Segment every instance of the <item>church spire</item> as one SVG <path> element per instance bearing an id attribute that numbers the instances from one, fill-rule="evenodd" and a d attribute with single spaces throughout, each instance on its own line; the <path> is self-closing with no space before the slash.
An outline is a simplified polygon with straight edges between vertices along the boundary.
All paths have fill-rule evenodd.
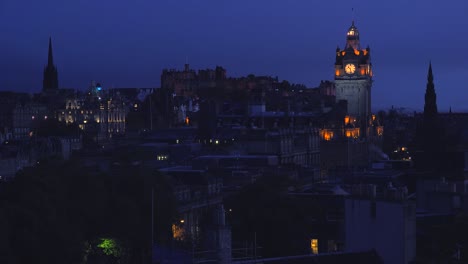
<path id="1" fill-rule="evenodd" d="M 433 119 L 436 117 L 438 110 L 437 111 L 436 97 L 435 86 L 434 88 L 433 78 L 432 65 L 430 61 L 428 72 L 426 91 L 425 95 L 424 116 L 427 121 L 430 121 L 426 119 Z"/>
<path id="2" fill-rule="evenodd" d="M 53 66 L 53 60 L 52 45 L 52 41 L 50 36 L 49 38 L 49 42 L 48 57 L 48 66 Z"/>
<path id="3" fill-rule="evenodd" d="M 49 38 L 48 57 L 48 62 L 44 70 L 43 87 L 43 91 L 53 91 L 58 89 L 58 78 L 57 69 L 54 64 L 53 62 L 52 43 L 51 37 Z"/>

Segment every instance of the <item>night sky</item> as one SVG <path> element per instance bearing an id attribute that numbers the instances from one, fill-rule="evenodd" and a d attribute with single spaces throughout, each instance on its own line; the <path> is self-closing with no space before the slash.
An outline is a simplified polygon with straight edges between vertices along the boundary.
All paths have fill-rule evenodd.
<path id="1" fill-rule="evenodd" d="M 264 0 L 238 0 L 234 1 L 212 0 L 183 1 L 167 0 L 84 0 L 74 1 L 52 0 L 0 0 L 0 90 L 39 92 L 42 86 L 42 72 L 47 60 L 48 37 L 53 36 L 54 61 L 58 67 L 60 87 L 85 89 L 92 79 L 101 82 L 104 87 L 159 87 L 161 70 L 165 68 L 182 68 L 187 59 L 193 69 L 214 68 L 217 64 L 226 68 L 229 76 L 243 76 L 248 74 L 277 76 L 293 83 L 302 83 L 310 87 L 317 86 L 320 80 L 332 79 L 336 45 L 344 48 L 346 32 L 353 18 L 351 8 L 355 9 L 354 19 L 361 35 L 361 45 L 371 47 L 374 68 L 373 109 L 393 106 L 419 110 L 423 108 L 428 63 L 432 59 L 439 110 L 444 113 L 451 106 L 454 111 L 467 110 L 468 86 L 466 80 L 468 70 L 466 46 L 468 42 L 468 0 L 435 1 L 425 0 L 362 1 Z"/>

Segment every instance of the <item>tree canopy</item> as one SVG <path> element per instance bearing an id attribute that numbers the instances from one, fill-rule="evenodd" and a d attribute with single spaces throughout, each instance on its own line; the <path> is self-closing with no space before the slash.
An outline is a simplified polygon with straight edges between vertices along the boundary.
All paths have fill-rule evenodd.
<path id="1" fill-rule="evenodd" d="M 155 242 L 162 244 L 170 243 L 171 223 L 175 217 L 176 212 L 169 184 L 162 175 L 140 168 L 132 168 L 125 164 L 118 170 L 121 172 L 112 174 L 99 173 L 81 166 L 78 160 L 64 162 L 41 161 L 38 166 L 26 169 L 18 174 L 12 182 L 2 183 L 0 190 L 0 257 L 0 263 L 145 263 L 150 259 L 151 237 L 151 190 L 154 189 L 154 198 L 165 201 L 164 206 L 154 206 Z"/>

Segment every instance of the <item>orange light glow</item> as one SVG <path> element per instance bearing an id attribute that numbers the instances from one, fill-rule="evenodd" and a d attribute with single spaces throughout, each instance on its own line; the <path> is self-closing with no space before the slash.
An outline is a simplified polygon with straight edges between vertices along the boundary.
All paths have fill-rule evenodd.
<path id="1" fill-rule="evenodd" d="M 310 241 L 310 245 L 312 253 L 313 254 L 318 254 L 318 239 L 311 239 Z"/>
<path id="2" fill-rule="evenodd" d="M 345 125 L 348 125 L 350 121 L 350 117 L 349 116 L 345 116 L 344 121 Z"/>
<path id="3" fill-rule="evenodd" d="M 342 51 L 341 54 L 343 56 L 347 53 L 344 51 Z"/>
<path id="4" fill-rule="evenodd" d="M 363 51 L 363 55 L 366 56 L 368 53 L 368 51 L 366 50 L 361 50 Z"/>
<path id="5" fill-rule="evenodd" d="M 380 136 L 384 135 L 383 134 L 383 128 L 384 127 L 381 126 L 377 127 L 377 134 Z"/>
<path id="6" fill-rule="evenodd" d="M 338 76 L 340 75 L 340 71 L 338 69 L 335 71 L 335 75 Z"/>
<path id="7" fill-rule="evenodd" d="M 359 128 L 352 128 L 350 129 L 346 129 L 345 134 L 346 137 L 349 138 L 358 138 L 360 134 L 360 132 Z"/>
<path id="8" fill-rule="evenodd" d="M 177 240 L 182 241 L 185 239 L 185 229 L 182 227 L 175 224 L 174 225 L 173 223 L 172 228 L 173 239 Z"/>
<path id="9" fill-rule="evenodd" d="M 359 56 L 360 54 L 359 50 L 354 50 L 355 55 Z"/>
<path id="10" fill-rule="evenodd" d="M 376 116 L 374 115 L 372 115 L 372 121 L 375 121 L 376 120 Z"/>
<path id="11" fill-rule="evenodd" d="M 365 75 L 366 74 L 365 69 L 366 68 L 361 68 L 361 75 Z"/>
<path id="12" fill-rule="evenodd" d="M 188 116 L 185 118 L 185 124 L 188 125 L 190 124 L 190 120 Z"/>
<path id="13" fill-rule="evenodd" d="M 322 130 L 321 133 L 322 139 L 326 141 L 330 141 L 334 136 L 334 135 L 333 131 L 328 130 L 324 129 L 326 130 Z"/>

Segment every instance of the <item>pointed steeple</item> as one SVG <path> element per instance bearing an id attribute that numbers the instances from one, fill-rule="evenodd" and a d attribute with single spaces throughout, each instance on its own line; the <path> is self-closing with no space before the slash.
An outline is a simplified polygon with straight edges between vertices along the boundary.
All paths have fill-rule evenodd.
<path id="1" fill-rule="evenodd" d="M 433 78 L 432 67 L 431 61 L 430 61 L 428 73 L 428 78 L 427 76 L 428 80 L 428 84 L 430 81 L 431 83 L 433 82 Z"/>
<path id="2" fill-rule="evenodd" d="M 48 57 L 48 66 L 53 66 L 53 60 L 52 45 L 52 41 L 50 36 L 49 38 L 49 42 Z"/>
<path id="3" fill-rule="evenodd" d="M 425 118 L 427 122 L 430 119 L 435 119 L 436 116 L 438 112 L 437 108 L 436 99 L 436 94 L 434 85 L 433 81 L 433 77 L 432 66 L 430 62 L 428 72 L 426 91 L 425 96 L 424 114 L 424 118 Z"/>
<path id="4" fill-rule="evenodd" d="M 43 90 L 44 92 L 49 91 L 54 91 L 58 89 L 58 78 L 57 69 L 54 64 L 53 60 L 52 45 L 52 41 L 50 36 L 49 40 L 48 55 L 48 62 L 44 70 L 43 86 Z"/>

